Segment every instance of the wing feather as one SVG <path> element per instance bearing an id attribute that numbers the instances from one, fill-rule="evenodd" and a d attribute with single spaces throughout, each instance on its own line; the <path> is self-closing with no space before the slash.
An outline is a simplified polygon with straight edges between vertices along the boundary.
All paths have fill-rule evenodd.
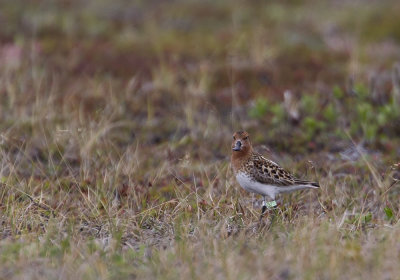
<path id="1" fill-rule="evenodd" d="M 253 169 L 254 171 L 253 176 L 255 180 L 261 183 L 279 186 L 308 185 L 319 189 L 319 183 L 305 180 L 300 180 L 280 166 L 276 163 L 258 154 L 253 154 L 252 159 L 254 164 Z"/>
<path id="2" fill-rule="evenodd" d="M 254 167 L 254 171 L 253 175 L 255 179 L 259 182 L 264 184 L 268 184 L 280 186 L 290 186 L 296 184 L 296 178 L 291 174 L 276 163 L 258 154 L 254 154 L 252 158 L 255 165 Z"/>

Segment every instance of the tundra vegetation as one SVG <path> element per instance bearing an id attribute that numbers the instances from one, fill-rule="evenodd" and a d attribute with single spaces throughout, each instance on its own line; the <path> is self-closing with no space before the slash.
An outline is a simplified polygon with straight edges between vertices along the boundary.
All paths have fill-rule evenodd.
<path id="1" fill-rule="evenodd" d="M 0 278 L 9 279 L 304 279 L 399 279 L 400 275 L 400 187 L 397 183 L 400 178 L 400 1 L 316 1 L 199 1 L 131 1 L 117 0 L 31 1 L 0 1 Z M 247 129 L 257 149 L 293 172 L 320 182 L 321 190 L 296 192 L 280 197 L 278 214 L 272 226 L 268 215 L 259 223 L 260 197 L 246 193 L 236 183 L 229 165 L 231 134 L 238 129 Z"/>

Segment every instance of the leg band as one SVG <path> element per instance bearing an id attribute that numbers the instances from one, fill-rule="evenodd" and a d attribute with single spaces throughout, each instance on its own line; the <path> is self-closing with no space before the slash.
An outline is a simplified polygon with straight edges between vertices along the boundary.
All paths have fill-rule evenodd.
<path id="1" fill-rule="evenodd" d="M 270 201 L 266 202 L 266 205 L 265 206 L 269 209 L 274 208 L 278 205 L 277 204 L 275 200 L 274 201 Z"/>

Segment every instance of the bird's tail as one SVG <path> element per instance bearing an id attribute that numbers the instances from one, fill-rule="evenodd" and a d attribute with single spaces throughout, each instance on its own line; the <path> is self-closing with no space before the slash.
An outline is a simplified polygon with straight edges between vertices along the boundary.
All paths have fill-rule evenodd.
<path id="1" fill-rule="evenodd" d="M 320 186 L 318 182 L 314 182 L 303 180 L 296 180 L 295 183 L 301 185 L 309 186 L 311 188 L 320 188 Z"/>

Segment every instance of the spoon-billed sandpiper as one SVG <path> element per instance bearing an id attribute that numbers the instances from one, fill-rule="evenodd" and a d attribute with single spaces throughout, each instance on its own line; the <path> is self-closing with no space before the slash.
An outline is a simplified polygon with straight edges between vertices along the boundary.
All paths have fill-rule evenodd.
<path id="1" fill-rule="evenodd" d="M 277 194 L 290 192 L 310 188 L 319 188 L 319 183 L 298 179 L 293 175 L 281 167 L 276 163 L 254 152 L 247 132 L 243 131 L 238 131 L 233 134 L 231 163 L 238 183 L 246 190 L 263 196 L 262 215 L 263 215 L 267 208 L 274 208 L 276 205 L 275 198 Z M 268 202 L 267 202 L 266 198 L 267 196 L 273 200 Z"/>

